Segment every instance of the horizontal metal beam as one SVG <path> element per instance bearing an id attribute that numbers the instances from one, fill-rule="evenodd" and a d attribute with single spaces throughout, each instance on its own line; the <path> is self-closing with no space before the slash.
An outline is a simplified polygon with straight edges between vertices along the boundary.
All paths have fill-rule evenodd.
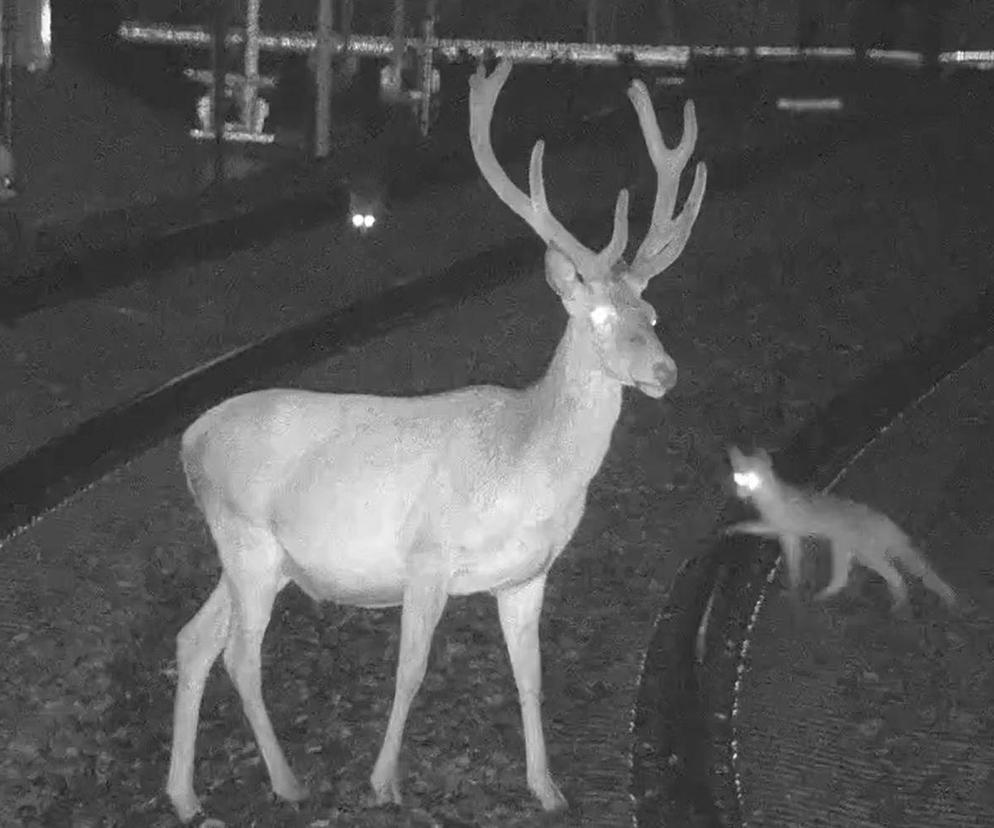
<path id="1" fill-rule="evenodd" d="M 684 46 L 671 46 L 450 39 L 438 39 L 430 43 L 435 54 L 454 60 L 464 53 L 479 58 L 491 53 L 498 57 L 507 57 L 519 63 L 548 63 L 555 60 L 588 64 L 614 65 L 633 59 L 642 65 L 684 67 L 688 61 L 691 48 Z M 207 49 L 211 46 L 210 32 L 205 28 L 193 26 L 173 26 L 124 22 L 119 29 L 119 35 L 128 42 Z M 275 34 L 260 32 L 258 40 L 260 51 L 287 54 L 310 54 L 316 47 L 316 38 L 313 32 L 288 32 Z M 393 41 L 390 37 L 353 34 L 349 40 L 348 53 L 369 57 L 389 57 L 393 51 Z M 245 31 L 234 29 L 228 34 L 227 43 L 237 47 L 245 42 Z M 418 51 L 425 41 L 419 38 L 407 38 L 406 46 Z M 336 34 L 332 46 L 336 53 L 344 49 L 344 40 Z"/>
<path id="2" fill-rule="evenodd" d="M 719 46 L 598 44 L 441 38 L 428 43 L 435 54 L 453 60 L 465 53 L 478 59 L 490 53 L 499 58 L 507 57 L 519 63 L 543 64 L 559 61 L 588 65 L 615 65 L 632 60 L 643 66 L 683 68 L 694 58 L 715 59 L 755 59 L 777 62 L 803 58 L 824 61 L 852 61 L 857 57 L 854 49 L 842 47 L 818 47 L 806 49 L 776 46 Z M 125 22 L 119 28 L 120 37 L 128 42 L 205 49 L 211 46 L 211 34 L 205 27 Z M 309 55 L 316 47 L 316 35 L 308 30 L 276 33 L 259 32 L 258 43 L 261 52 Z M 394 43 L 389 36 L 354 35 L 349 38 L 348 49 L 350 53 L 368 57 L 390 57 Z M 939 61 L 944 64 L 986 69 L 994 68 L 994 50 L 958 50 L 939 54 Z M 923 56 L 918 52 L 891 50 L 869 50 L 865 57 L 872 62 L 913 66 L 923 65 Z M 245 44 L 244 30 L 232 29 L 226 38 L 230 47 Z M 407 38 L 407 48 L 419 50 L 426 44 L 421 38 Z M 332 51 L 341 52 L 345 46 L 343 38 L 335 32 Z"/>

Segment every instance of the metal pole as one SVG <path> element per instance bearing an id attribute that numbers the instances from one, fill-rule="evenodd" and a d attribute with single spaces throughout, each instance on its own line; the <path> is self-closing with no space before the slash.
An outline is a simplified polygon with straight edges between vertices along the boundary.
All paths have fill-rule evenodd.
<path id="1" fill-rule="evenodd" d="M 394 91 L 399 94 L 403 90 L 402 77 L 402 61 L 406 47 L 405 26 L 405 0 L 394 0 L 393 11 L 393 43 L 392 66 L 394 74 L 393 79 L 395 87 Z"/>
<path id="2" fill-rule="evenodd" d="M 224 144 L 226 71 L 227 67 L 226 40 L 229 18 L 230 0 L 216 0 L 212 22 L 213 103 L 212 115 L 215 145 L 214 166 L 214 184 L 222 184 L 224 177 Z"/>
<path id="3" fill-rule="evenodd" d="M 342 46 L 340 66 L 344 79 L 350 82 L 355 77 L 358 57 L 350 52 L 350 41 L 352 34 L 352 25 L 354 14 L 354 0 L 342 0 L 341 7 L 341 18 L 340 29 Z"/>
<path id="4" fill-rule="evenodd" d="M 587 0 L 586 11 L 586 42 L 592 44 L 597 42 L 598 0 Z"/>
<path id="5" fill-rule="evenodd" d="M 315 128 L 315 154 L 318 159 L 329 156 L 331 145 L 331 103 L 333 84 L 332 58 L 333 54 L 333 0 L 318 0 L 316 81 Z"/>
<path id="6" fill-rule="evenodd" d="M 14 18 L 10 15 L 5 13 L 6 0 L 0 0 L 0 31 L 2 58 L 3 80 L 2 87 L 3 109 L 2 115 L 3 121 L 3 142 L 9 150 L 13 150 L 13 99 L 14 95 L 13 74 L 15 43 Z"/>
<path id="7" fill-rule="evenodd" d="M 505 41 L 457 38 L 440 38 L 435 43 L 435 54 L 451 61 L 466 57 L 481 58 L 490 55 L 512 59 L 517 63 L 533 65 L 561 61 L 597 66 L 615 66 L 632 63 L 648 68 L 656 67 L 674 69 L 685 68 L 694 57 L 714 60 L 741 61 L 752 58 L 773 62 L 802 58 L 832 62 L 849 62 L 856 57 L 854 49 L 845 47 L 814 47 L 803 52 L 795 47 L 670 45 L 642 44 Z M 147 25 L 127 21 L 119 27 L 119 35 L 128 42 L 202 49 L 211 48 L 212 36 L 203 27 L 185 26 Z M 310 55 L 317 46 L 314 31 L 259 33 L 260 51 L 282 54 Z M 353 34 L 349 42 L 349 55 L 388 59 L 395 52 L 393 37 Z M 980 50 L 959 50 L 939 53 L 939 63 L 987 70 L 994 69 L 994 49 Z M 870 50 L 866 58 L 873 62 L 919 67 L 923 57 L 917 52 Z M 243 33 L 233 29 L 227 36 L 228 45 L 236 46 L 244 42 Z M 416 49 L 422 47 L 420 38 L 405 39 L 406 46 Z M 336 35 L 334 48 L 336 55 L 344 49 L 342 39 Z"/>
<path id="8" fill-rule="evenodd" d="M 428 12 L 423 25 L 423 46 L 421 52 L 421 71 L 420 84 L 422 97 L 419 102 L 419 124 L 422 137 L 427 137 L 430 129 L 432 99 L 433 95 L 434 67 L 433 63 L 435 34 L 434 29 L 435 21 L 434 17 L 435 7 L 435 0 L 429 0 Z"/>
<path id="9" fill-rule="evenodd" d="M 246 37 L 244 51 L 244 75 L 246 82 L 243 88 L 242 115 L 245 128 L 251 130 L 254 118 L 255 103 L 258 91 L 259 63 L 259 30 L 260 0 L 248 0 L 246 11 Z"/>

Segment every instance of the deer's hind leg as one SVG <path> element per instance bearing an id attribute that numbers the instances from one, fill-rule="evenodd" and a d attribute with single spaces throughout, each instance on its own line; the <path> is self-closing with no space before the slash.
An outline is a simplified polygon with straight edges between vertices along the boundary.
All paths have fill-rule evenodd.
<path id="1" fill-rule="evenodd" d="M 229 587 L 223 575 L 212 593 L 197 613 L 182 629 L 177 637 L 177 686 L 174 705 L 173 731 L 169 773 L 166 787 L 168 795 L 181 821 L 186 822 L 192 819 L 201 808 L 193 786 L 193 774 L 196 734 L 203 693 L 210 670 L 222 650 L 227 639 L 231 616 L 231 600 Z"/>
<path id="2" fill-rule="evenodd" d="M 299 801 L 307 795 L 290 768 L 273 729 L 262 695 L 261 648 L 277 594 L 289 581 L 283 570 L 284 550 L 270 531 L 252 525 L 233 515 L 223 513 L 213 520 L 208 518 L 230 588 L 232 608 L 230 625 L 223 653 L 224 664 L 235 686 L 269 774 L 274 794 L 288 801 Z"/>

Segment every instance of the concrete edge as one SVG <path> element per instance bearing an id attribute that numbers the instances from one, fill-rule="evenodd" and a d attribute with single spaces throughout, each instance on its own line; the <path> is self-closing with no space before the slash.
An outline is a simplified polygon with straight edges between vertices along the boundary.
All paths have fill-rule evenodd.
<path id="1" fill-rule="evenodd" d="M 753 608 L 778 560 L 778 546 L 745 536 L 702 540 L 702 549 L 682 565 L 658 618 L 644 665 L 633 720 L 632 790 L 636 826 L 675 824 L 721 826 L 741 824 L 738 784 L 734 761 L 733 696 L 738 676 L 741 646 L 751 624 Z M 776 463 L 788 478 L 827 485 L 868 442 L 939 381 L 994 343 L 994 286 L 981 293 L 972 305 L 954 314 L 937 334 L 917 337 L 898 357 L 879 367 L 828 403 L 776 456 Z M 709 605 L 703 663 L 697 661 L 698 634 Z M 723 525 L 725 515 L 718 513 L 715 526 Z M 676 813 L 679 823 L 664 822 Z"/>

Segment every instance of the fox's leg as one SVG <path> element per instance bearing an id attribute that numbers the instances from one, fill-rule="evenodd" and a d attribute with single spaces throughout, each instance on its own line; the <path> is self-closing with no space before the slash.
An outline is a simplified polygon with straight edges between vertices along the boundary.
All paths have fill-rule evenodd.
<path id="1" fill-rule="evenodd" d="M 947 606 L 952 607 L 956 602 L 954 589 L 933 570 L 924 557 L 908 540 L 893 544 L 890 551 L 910 573 L 920 579 L 925 587 L 937 595 Z"/>
<path id="2" fill-rule="evenodd" d="M 847 585 L 850 575 L 853 557 L 852 549 L 831 541 L 830 548 L 832 560 L 832 573 L 829 583 L 815 595 L 816 600 L 824 600 L 837 594 Z"/>
<path id="3" fill-rule="evenodd" d="M 786 566 L 790 587 L 796 594 L 801 584 L 801 570 L 803 551 L 801 536 L 784 534 L 780 536 L 782 556 Z"/>
<path id="4" fill-rule="evenodd" d="M 779 532 L 769 524 L 762 521 L 752 520 L 734 524 L 728 527 L 724 531 L 725 534 L 747 534 L 759 536 L 775 536 Z"/>
<path id="5" fill-rule="evenodd" d="M 879 574 L 886 581 L 892 596 L 893 602 L 892 610 L 895 614 L 905 612 L 909 604 L 907 587 L 903 576 L 897 568 L 891 563 L 886 554 L 882 553 L 869 556 L 861 556 L 861 562 Z"/>

